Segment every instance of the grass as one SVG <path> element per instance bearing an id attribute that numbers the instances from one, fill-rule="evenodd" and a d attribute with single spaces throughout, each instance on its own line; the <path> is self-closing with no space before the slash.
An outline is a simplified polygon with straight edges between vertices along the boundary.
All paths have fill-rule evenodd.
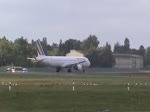
<path id="1" fill-rule="evenodd" d="M 150 105 L 150 74 L 140 73 L 99 73 L 77 74 L 54 74 L 56 73 L 50 75 L 45 73 L 36 73 L 32 74 L 18 74 L 14 75 L 10 74 L 0 74 L 0 102 L 1 100 L 0 107 L 0 111 L 3 112 L 148 112 L 150 109 L 149 103 Z M 2 86 L 1 82 L 7 83 L 10 82 L 19 84 L 16 86 L 12 86 L 12 89 L 9 93 L 8 86 Z M 130 83 L 130 92 L 127 91 L 127 83 Z M 75 82 L 75 91 L 72 91 L 73 82 Z M 89 85 L 91 84 L 98 84 L 97 86 Z"/>

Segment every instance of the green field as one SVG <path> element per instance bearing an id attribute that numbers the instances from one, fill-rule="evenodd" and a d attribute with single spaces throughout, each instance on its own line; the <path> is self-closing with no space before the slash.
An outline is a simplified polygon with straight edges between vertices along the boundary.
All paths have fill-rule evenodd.
<path id="1" fill-rule="evenodd" d="M 54 73 L 47 74 L 47 73 L 34 73 L 30 74 L 0 74 L 0 112 L 146 112 L 150 111 L 150 74 L 146 73 L 99 73 L 77 74 L 79 73 L 73 74 L 68 74 L 62 73 L 58 74 Z M 7 84 L 10 82 L 16 84 L 17 82 L 18 86 L 11 86 L 11 90 L 10 92 Z M 128 83 L 130 84 L 129 86 L 130 90 L 128 92 Z M 73 92 L 73 81 L 75 90 Z"/>

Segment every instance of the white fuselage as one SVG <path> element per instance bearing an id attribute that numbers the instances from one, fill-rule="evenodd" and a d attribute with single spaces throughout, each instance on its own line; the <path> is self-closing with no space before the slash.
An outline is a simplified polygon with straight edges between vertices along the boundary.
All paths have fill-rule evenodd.
<path id="1" fill-rule="evenodd" d="M 79 64 L 83 66 L 85 69 L 85 67 L 89 67 L 90 65 L 90 61 L 85 57 L 74 57 L 60 56 L 39 56 L 35 58 L 37 59 L 35 60 L 37 60 L 41 63 L 45 64 L 51 67 L 68 67 L 72 65 Z"/>

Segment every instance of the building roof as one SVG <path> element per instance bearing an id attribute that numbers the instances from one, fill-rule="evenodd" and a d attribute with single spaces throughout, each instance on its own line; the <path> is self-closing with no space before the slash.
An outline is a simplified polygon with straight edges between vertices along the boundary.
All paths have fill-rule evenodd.
<path id="1" fill-rule="evenodd" d="M 143 56 L 132 54 L 125 54 L 113 53 L 113 56 L 118 57 L 128 57 L 139 58 L 143 58 Z"/>

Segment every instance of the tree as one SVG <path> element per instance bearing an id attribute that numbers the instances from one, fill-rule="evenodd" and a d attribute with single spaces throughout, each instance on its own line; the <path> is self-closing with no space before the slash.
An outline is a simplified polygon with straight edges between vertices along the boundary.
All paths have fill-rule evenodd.
<path id="1" fill-rule="evenodd" d="M 59 44 L 58 48 L 59 46 L 59 55 L 62 56 L 66 54 L 64 53 L 65 51 L 64 52 L 65 46 L 62 41 L 63 40 L 60 40 Z"/>
<path id="2" fill-rule="evenodd" d="M 8 65 L 9 63 L 9 65 L 13 63 L 13 46 L 12 42 L 7 40 L 6 37 L 2 37 L 4 38 L 0 39 L 0 65 L 3 66 Z"/>
<path id="3" fill-rule="evenodd" d="M 91 64 L 91 67 L 101 67 L 101 63 L 100 52 L 101 52 L 99 48 L 98 49 L 86 55 L 86 57 L 90 60 Z"/>
<path id="4" fill-rule="evenodd" d="M 128 38 L 125 38 L 124 43 L 124 52 L 127 53 L 129 52 L 130 48 L 130 43 Z"/>
<path id="5" fill-rule="evenodd" d="M 111 46 L 107 41 L 105 49 L 105 63 L 103 67 L 112 67 L 112 53 Z"/>
<path id="6" fill-rule="evenodd" d="M 82 50 L 84 51 L 85 55 L 92 53 L 93 52 L 97 50 L 95 49 L 97 49 L 100 42 L 99 42 L 97 37 L 94 35 L 90 35 L 89 37 L 82 42 Z"/>
<path id="7" fill-rule="evenodd" d="M 65 55 L 70 52 L 71 49 L 80 50 L 81 50 L 81 42 L 78 40 L 72 39 L 68 39 L 70 40 L 66 40 L 63 45 L 62 47 L 64 48 L 64 53 Z"/>
<path id="8" fill-rule="evenodd" d="M 124 43 L 124 45 L 121 45 L 117 42 L 114 46 L 114 53 L 118 53 L 129 54 L 131 53 L 132 54 L 130 47 L 130 42 L 128 38 L 125 38 Z"/>
<path id="9" fill-rule="evenodd" d="M 126 53 L 124 50 L 124 46 L 120 45 L 118 41 L 114 46 L 114 53 Z"/>
<path id="10" fill-rule="evenodd" d="M 14 43 L 14 49 L 15 55 L 14 60 L 15 58 L 15 63 L 13 63 L 17 66 L 27 66 L 28 65 L 26 60 L 27 60 L 28 55 L 27 57 L 28 53 L 27 50 L 28 52 L 27 48 L 28 50 L 28 43 L 27 39 L 23 39 L 25 38 L 23 37 L 16 39 Z"/>
<path id="11" fill-rule="evenodd" d="M 84 55 L 88 57 L 91 62 L 91 66 L 94 67 L 111 67 L 113 62 L 112 53 L 110 44 L 106 43 L 106 45 L 101 47 L 100 48 L 99 43 L 100 43 L 98 39 L 95 35 L 89 35 L 86 39 L 82 41 L 73 39 L 66 40 L 63 44 L 63 42 L 61 39 L 59 43 L 60 44 L 54 43 L 51 45 L 48 44 L 47 39 L 46 37 L 43 38 L 41 42 L 43 48 L 46 54 L 51 55 L 57 55 L 55 56 L 61 55 L 65 55 L 72 49 L 79 50 L 84 53 Z M 2 66 L 14 64 L 15 66 L 19 65 L 20 66 L 32 66 L 34 65 L 30 62 L 32 61 L 27 61 L 27 58 L 30 57 L 35 57 L 37 56 L 36 47 L 36 41 L 32 40 L 31 43 L 28 43 L 27 39 L 26 39 L 23 37 L 17 39 L 13 42 L 8 40 L 7 39 L 5 36 L 2 38 L 0 38 L 0 66 Z M 114 53 L 121 53 L 126 54 L 124 53 L 131 54 L 136 54 L 140 55 L 144 57 L 144 65 L 146 66 L 150 65 L 150 48 L 149 46 L 146 50 L 142 44 L 139 48 L 140 49 L 131 49 L 130 46 L 130 42 L 128 38 L 125 38 L 124 43 L 124 45 L 120 45 L 118 41 L 114 46 Z"/>
<path id="12" fill-rule="evenodd" d="M 144 57 L 144 65 L 146 66 L 150 65 L 150 48 L 149 46 L 146 50 L 146 53 Z"/>
<path id="13" fill-rule="evenodd" d="M 107 41 L 106 46 L 102 47 L 101 50 L 101 58 L 102 62 L 101 60 L 101 66 L 104 67 L 112 67 L 112 53 L 110 43 L 109 45 Z"/>
<path id="14" fill-rule="evenodd" d="M 114 53 L 119 53 L 120 51 L 120 47 L 121 47 L 118 41 L 114 46 Z"/>
<path id="15" fill-rule="evenodd" d="M 51 50 L 49 50 L 47 51 L 48 55 L 53 56 L 58 56 L 59 55 L 59 51 L 58 44 L 54 43 L 51 45 Z"/>
<path id="16" fill-rule="evenodd" d="M 142 44 L 139 48 L 139 54 L 138 52 L 139 55 L 144 56 L 145 55 L 145 51 L 146 51 L 143 45 Z"/>

